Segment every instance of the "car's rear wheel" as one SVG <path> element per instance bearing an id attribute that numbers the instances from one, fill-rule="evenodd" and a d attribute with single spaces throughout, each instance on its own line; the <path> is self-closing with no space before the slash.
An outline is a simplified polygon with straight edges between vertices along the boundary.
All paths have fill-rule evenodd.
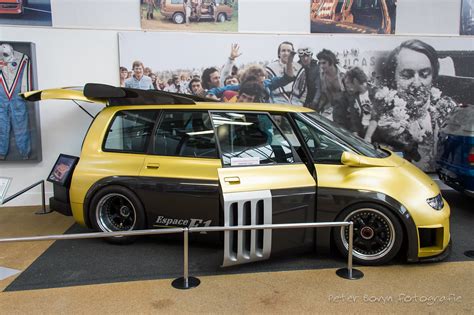
<path id="1" fill-rule="evenodd" d="M 125 187 L 112 185 L 104 188 L 95 194 L 91 201 L 90 214 L 91 223 L 96 230 L 105 232 L 126 231 L 141 229 L 145 229 L 145 213 L 140 201 L 134 193 Z M 105 239 L 109 242 L 119 244 L 125 244 L 133 242 L 136 238 L 132 236 L 125 236 L 123 237 L 112 237 Z"/>
<path id="2" fill-rule="evenodd" d="M 174 23 L 179 24 L 183 24 L 185 21 L 185 15 L 183 13 L 179 12 L 178 12 L 174 14 L 172 18 Z"/>
<path id="3" fill-rule="evenodd" d="M 400 250 L 403 240 L 403 230 L 401 224 L 394 214 L 384 207 L 374 204 L 359 204 L 343 211 L 338 217 L 337 221 L 351 221 L 354 223 L 353 246 L 353 257 L 355 262 L 364 265 L 380 265 L 388 262 L 393 259 Z M 333 230 L 333 234 L 336 245 L 341 253 L 346 256 L 348 252 L 349 227 L 342 227 Z"/>
<path id="4" fill-rule="evenodd" d="M 217 21 L 221 23 L 225 22 L 226 20 L 226 14 L 224 13 L 219 13 L 217 17 Z"/>

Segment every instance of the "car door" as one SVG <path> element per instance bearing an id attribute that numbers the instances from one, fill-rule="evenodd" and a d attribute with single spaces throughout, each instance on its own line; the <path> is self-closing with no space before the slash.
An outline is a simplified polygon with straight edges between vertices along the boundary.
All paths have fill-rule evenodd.
<path id="1" fill-rule="evenodd" d="M 150 144 L 149 150 L 140 173 L 141 188 L 139 194 L 147 210 L 149 227 L 190 227 L 220 225 L 218 183 L 217 169 L 221 167 L 221 162 L 218 156 L 214 133 L 208 112 L 184 109 L 168 110 L 163 110 Z M 195 238 L 202 238 L 216 240 L 220 237 L 217 233 L 209 233 L 205 235 L 191 235 Z"/>
<path id="2" fill-rule="evenodd" d="M 273 113 L 272 116 L 278 124 L 287 138 L 305 160 L 308 168 L 314 167 L 314 171 L 317 176 L 317 210 L 315 214 L 315 221 L 320 222 L 331 222 L 335 220 L 336 216 L 341 209 L 341 205 L 347 196 L 341 196 L 347 192 L 339 188 L 345 186 L 345 182 L 348 168 L 341 163 L 341 159 L 342 153 L 346 151 L 353 152 L 352 148 L 349 147 L 337 137 L 317 124 L 306 116 L 306 114 L 299 113 L 285 114 Z M 315 231 L 316 250 L 320 252 L 327 252 L 330 244 L 330 229 L 319 229 Z M 350 191 L 349 195 L 354 195 Z"/>
<path id="3" fill-rule="evenodd" d="M 252 225 L 313 222 L 315 209 L 315 180 L 296 152 L 271 118 L 268 113 L 251 112 L 213 111 L 211 115 L 222 161 L 222 168 L 218 169 L 224 226 Z M 224 255 L 223 266 L 228 266 L 266 259 L 279 252 L 312 248 L 314 240 L 314 229 L 287 229 L 283 230 L 264 230 L 228 231 L 224 233 Z"/>

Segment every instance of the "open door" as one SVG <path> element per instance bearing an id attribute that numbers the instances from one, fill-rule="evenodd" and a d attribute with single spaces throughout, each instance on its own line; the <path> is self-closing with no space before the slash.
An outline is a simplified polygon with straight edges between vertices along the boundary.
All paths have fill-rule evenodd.
<path id="1" fill-rule="evenodd" d="M 267 113 L 212 112 L 212 118 L 218 141 L 223 165 L 218 171 L 223 209 L 224 226 L 234 226 L 314 222 L 315 214 L 315 181 L 305 165 Z M 286 229 L 284 230 L 260 230 L 228 231 L 224 233 L 224 252 L 223 267 L 267 259 L 273 253 L 302 248 L 312 248 L 314 240 L 314 229 Z"/>

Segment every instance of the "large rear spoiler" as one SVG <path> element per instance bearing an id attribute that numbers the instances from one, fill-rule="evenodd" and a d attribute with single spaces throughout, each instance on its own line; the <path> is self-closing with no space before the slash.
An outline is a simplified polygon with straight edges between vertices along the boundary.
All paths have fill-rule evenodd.
<path id="1" fill-rule="evenodd" d="M 104 104 L 107 106 L 146 105 L 169 105 L 174 104 L 193 105 L 197 102 L 216 102 L 216 100 L 192 95 L 174 93 L 155 90 L 145 90 L 117 87 L 103 84 L 89 83 L 82 88 L 65 88 L 31 91 L 20 94 L 26 101 L 36 101 L 52 99 L 57 99 L 83 101 L 87 102 Z"/>

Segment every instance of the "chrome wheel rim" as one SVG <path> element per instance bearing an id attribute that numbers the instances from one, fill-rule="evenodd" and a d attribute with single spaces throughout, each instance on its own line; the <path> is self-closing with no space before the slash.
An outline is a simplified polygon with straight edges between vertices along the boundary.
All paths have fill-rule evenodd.
<path id="1" fill-rule="evenodd" d="M 362 260 L 375 260 L 384 257 L 393 248 L 395 241 L 395 230 L 392 222 L 386 215 L 377 209 L 363 208 L 350 213 L 343 221 L 351 221 L 354 223 L 353 252 L 354 256 Z M 349 227 L 343 227 L 340 232 L 343 245 L 348 250 Z"/>
<path id="2" fill-rule="evenodd" d="M 96 221 L 102 231 L 110 232 L 115 231 L 124 231 L 133 230 L 136 223 L 136 212 L 135 208 L 130 200 L 122 194 L 115 193 L 111 193 L 102 197 L 98 203 L 95 213 L 96 213 Z"/>

